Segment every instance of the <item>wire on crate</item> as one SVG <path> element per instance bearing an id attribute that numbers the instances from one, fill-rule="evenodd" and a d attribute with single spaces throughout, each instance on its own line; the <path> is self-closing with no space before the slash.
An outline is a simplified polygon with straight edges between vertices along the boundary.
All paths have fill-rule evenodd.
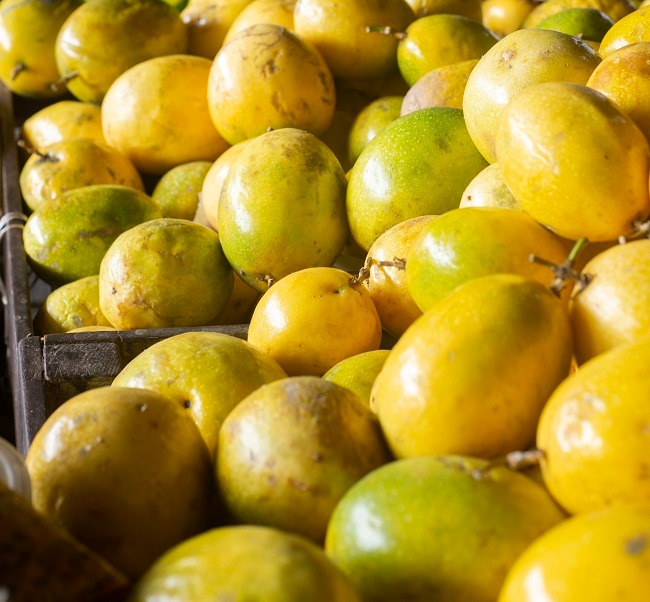
<path id="1" fill-rule="evenodd" d="M 23 229 L 28 217 L 20 212 L 8 212 L 0 217 L 0 240 L 4 237 L 5 233 L 11 229 Z M 0 292 L 2 296 L 2 304 L 7 305 L 8 301 L 6 288 L 3 280 L 0 276 Z"/>

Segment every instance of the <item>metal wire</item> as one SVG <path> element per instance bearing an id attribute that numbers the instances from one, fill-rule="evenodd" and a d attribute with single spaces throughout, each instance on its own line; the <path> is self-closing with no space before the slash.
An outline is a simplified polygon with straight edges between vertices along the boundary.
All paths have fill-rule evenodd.
<path id="1" fill-rule="evenodd" d="M 0 241 L 5 234 L 11 229 L 18 229 L 22 230 L 27 220 L 27 216 L 20 212 L 8 212 L 0 217 Z M 8 303 L 7 290 L 1 275 L 0 278 L 0 292 L 2 296 L 2 303 L 5 307 Z"/>

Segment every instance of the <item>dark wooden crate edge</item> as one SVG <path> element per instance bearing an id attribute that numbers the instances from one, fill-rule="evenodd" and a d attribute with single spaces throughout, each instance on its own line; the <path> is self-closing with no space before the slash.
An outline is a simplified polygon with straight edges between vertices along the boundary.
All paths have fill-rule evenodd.
<path id="1" fill-rule="evenodd" d="M 49 415 L 61 404 L 75 395 L 93 388 L 110 385 L 117 374 L 133 359 L 148 347 L 169 337 L 188 332 L 218 332 L 246 340 L 248 325 L 231 325 L 225 326 L 182 328 L 168 328 L 126 331 L 106 331 L 54 334 L 42 337 L 31 335 L 18 342 L 15 381 L 15 400 L 16 444 L 20 452 L 25 456 L 34 437 Z"/>
<path id="2" fill-rule="evenodd" d="M 16 446 L 22 455 L 26 455 L 34 436 L 46 418 L 45 393 L 43 379 L 42 348 L 42 340 L 37 336 L 29 336 L 19 341 L 15 349 L 9 351 L 9 355 L 14 357 L 11 368 L 11 376 L 13 393 Z"/>
<path id="3" fill-rule="evenodd" d="M 21 220 L 17 217 L 10 220 L 2 238 L 4 299 L 4 331 L 6 351 L 6 358 L 12 399 L 16 445 L 24 452 L 23 442 L 27 439 L 26 421 L 31 412 L 25 405 L 25 399 L 32 399 L 32 387 L 35 383 L 22 383 L 20 376 L 22 372 L 19 347 L 20 342 L 33 335 L 29 285 L 29 270 L 23 246 Z M 4 85 L 0 83 L 0 115 L 2 130 L 0 141 L 0 148 L 2 165 L 0 172 L 2 187 L 2 213 L 5 220 L 9 215 L 20 216 L 23 210 L 19 186 L 18 154 L 16 144 L 12 94 Z M 23 352 L 27 354 L 22 360 L 27 361 L 29 354 L 35 354 L 35 360 L 40 356 L 40 344 L 37 340 L 26 343 Z"/>

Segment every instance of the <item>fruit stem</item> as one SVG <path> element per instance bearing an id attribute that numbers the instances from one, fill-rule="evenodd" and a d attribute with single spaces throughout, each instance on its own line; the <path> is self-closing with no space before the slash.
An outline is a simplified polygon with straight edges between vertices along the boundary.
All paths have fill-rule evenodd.
<path id="1" fill-rule="evenodd" d="M 618 239 L 619 244 L 624 244 L 630 240 L 642 237 L 650 238 L 650 219 L 644 222 L 640 220 L 635 220 L 632 224 L 633 234 L 628 237 L 624 236 L 620 236 Z"/>
<path id="2" fill-rule="evenodd" d="M 545 454 L 542 450 L 535 448 L 534 449 L 523 451 L 514 451 L 500 457 L 490 460 L 486 466 L 472 471 L 472 475 L 477 479 L 484 478 L 491 469 L 503 466 L 515 471 L 520 471 L 539 464 Z"/>
<path id="3" fill-rule="evenodd" d="M 575 270 L 573 266 L 578 256 L 582 252 L 589 242 L 587 238 L 584 237 L 576 241 L 570 252 L 568 257 L 563 263 L 559 265 L 539 257 L 532 253 L 528 256 L 530 261 L 549 267 L 554 272 L 554 278 L 550 286 L 551 291 L 559 297 L 566 284 L 566 280 L 572 280 L 576 282 L 578 287 L 576 294 L 585 288 L 592 280 L 592 275 L 581 273 Z"/>
<path id="4" fill-rule="evenodd" d="M 16 144 L 19 147 L 25 150 L 28 154 L 32 155 L 32 154 L 36 155 L 42 159 L 47 161 L 56 162 L 60 160 L 55 154 L 50 151 L 43 152 L 36 148 L 30 145 L 23 139 L 19 139 Z"/>
<path id="5" fill-rule="evenodd" d="M 272 275 L 268 274 L 265 274 L 267 275 L 257 277 L 257 279 L 266 283 L 268 288 L 269 288 L 274 284 L 275 280 L 275 279 Z"/>
<path id="6" fill-rule="evenodd" d="M 358 284 L 363 281 L 369 279 L 370 273 L 370 269 L 373 263 L 379 267 L 394 267 L 399 270 L 404 270 L 406 267 L 406 260 L 401 258 L 395 257 L 391 260 L 374 260 L 372 257 L 368 256 L 365 261 L 363 266 L 359 271 L 358 275 L 351 277 L 350 282 L 353 285 Z"/>
<path id="7" fill-rule="evenodd" d="M 22 62 L 18 62 L 12 69 L 10 73 L 10 81 L 14 81 L 18 76 L 18 75 L 24 71 L 28 70 L 28 68 L 26 64 Z"/>
<path id="8" fill-rule="evenodd" d="M 54 92 L 59 92 L 68 85 L 66 84 L 79 76 L 78 72 L 74 71 L 65 76 L 62 76 L 58 81 L 54 82 L 49 85 L 50 89 Z"/>
<path id="9" fill-rule="evenodd" d="M 406 36 L 405 32 L 398 31 L 390 26 L 366 26 L 365 29 L 366 33 L 371 33 L 375 32 L 384 35 L 389 35 L 393 36 L 399 40 L 403 40 Z"/>
<path id="10" fill-rule="evenodd" d="M 402 270 L 406 269 L 406 260 L 398 257 L 393 257 L 392 261 L 379 261 L 375 264 L 380 267 L 394 267 L 398 269 L 398 270 Z"/>
<path id="11" fill-rule="evenodd" d="M 575 261 L 579 255 L 589 243 L 588 239 L 586 237 L 582 237 L 577 241 L 572 248 L 567 260 L 567 263 L 572 267 Z"/>
<path id="12" fill-rule="evenodd" d="M 351 276 L 349 282 L 351 286 L 355 286 L 368 279 L 370 275 L 370 267 L 372 263 L 373 259 L 371 257 L 367 257 L 366 260 L 356 276 Z"/>

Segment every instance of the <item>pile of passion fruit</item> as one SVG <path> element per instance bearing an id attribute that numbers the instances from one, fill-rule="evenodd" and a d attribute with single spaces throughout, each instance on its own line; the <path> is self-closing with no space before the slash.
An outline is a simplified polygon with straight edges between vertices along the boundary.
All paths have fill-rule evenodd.
<path id="1" fill-rule="evenodd" d="M 28 100 L 36 107 L 19 126 L 20 186 L 25 211 L 24 247 L 31 269 L 52 289 L 33 319 L 36 334 L 182 328 L 149 347 L 124 367 L 109 387 L 89 388 L 51 412 L 26 453 L 33 505 L 2 505 L 38 518 L 13 523 L 9 544 L 18 550 L 17 525 L 44 525 L 94 561 L 52 564 L 50 579 L 1 578 L 11 594 L 46 583 L 48 595 L 112 591 L 131 601 L 169 600 L 552 602 L 646 601 L 650 590 L 650 358 L 647 309 L 650 303 L 650 8 L 635 0 L 231 0 L 0 0 L 0 77 L 18 108 Z M 219 327 L 247 325 L 242 338 Z"/>

